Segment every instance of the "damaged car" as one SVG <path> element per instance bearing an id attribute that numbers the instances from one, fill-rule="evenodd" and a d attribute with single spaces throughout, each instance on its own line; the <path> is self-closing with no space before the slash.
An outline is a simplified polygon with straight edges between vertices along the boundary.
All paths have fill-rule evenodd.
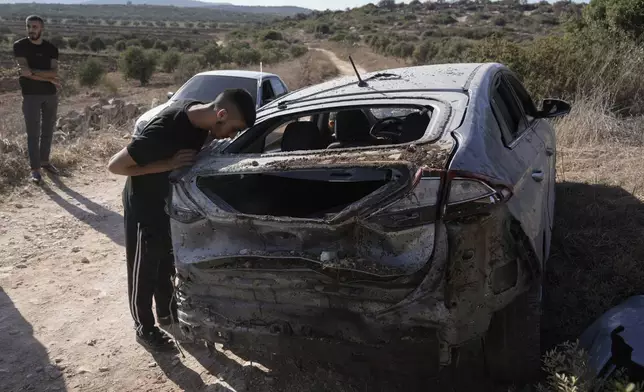
<path id="1" fill-rule="evenodd" d="M 540 368 L 540 309 L 542 280 L 550 248 L 555 196 L 555 134 L 547 119 L 567 114 L 571 108 L 564 100 L 544 99 L 539 110 L 515 73 L 499 63 L 408 67 L 337 79 L 286 94 L 258 111 L 257 123 L 232 140 L 216 143 L 202 151 L 195 166 L 172 175 L 172 194 L 168 203 L 176 265 L 176 292 L 181 330 L 186 337 L 207 342 L 257 347 L 273 342 L 279 347 L 320 341 L 332 348 L 325 353 L 336 354 L 345 347 L 370 347 L 382 353 L 386 348 L 425 347 L 421 361 L 438 368 L 456 364 L 463 347 L 480 347 L 485 368 L 496 379 L 517 380 L 533 376 Z"/>

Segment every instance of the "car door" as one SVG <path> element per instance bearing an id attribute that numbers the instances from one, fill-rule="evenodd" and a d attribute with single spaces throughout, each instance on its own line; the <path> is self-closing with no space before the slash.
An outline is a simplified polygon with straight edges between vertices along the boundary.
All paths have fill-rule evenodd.
<path id="1" fill-rule="evenodd" d="M 546 198 L 546 180 L 547 160 L 545 156 L 543 143 L 534 130 L 535 123 L 531 117 L 526 117 L 524 110 L 511 85 L 507 80 L 503 72 L 496 75 L 493 87 L 491 100 L 493 112 L 502 133 L 503 144 L 510 154 L 499 158 L 508 160 L 498 164 L 503 165 L 517 165 L 514 169 L 519 168 L 520 175 L 516 179 L 514 185 L 514 195 L 509 201 L 508 206 L 511 212 L 519 221 L 540 259 L 543 253 L 543 227 L 544 205 Z"/>
<path id="2" fill-rule="evenodd" d="M 554 218 L 554 213 L 556 174 L 556 138 L 553 127 L 545 120 L 536 118 L 537 109 L 530 95 L 518 78 L 514 75 L 507 72 L 504 76 L 513 89 L 524 112 L 526 119 L 530 123 L 534 133 L 540 139 L 542 144 L 539 156 L 542 163 L 544 177 L 543 181 L 545 197 L 543 207 L 545 215 L 543 225 L 545 235 L 544 254 L 547 256 L 549 252 L 550 241 Z"/>
<path id="3" fill-rule="evenodd" d="M 278 78 L 272 77 L 271 76 L 270 81 L 271 85 L 274 93 L 275 93 L 275 98 L 277 98 L 281 96 L 286 94 L 288 91 L 286 87 L 284 85 Z"/>
<path id="4" fill-rule="evenodd" d="M 259 107 L 263 106 L 275 99 L 275 94 L 271 84 L 270 79 L 266 79 L 262 81 L 261 90 L 261 100 L 259 106 Z"/>

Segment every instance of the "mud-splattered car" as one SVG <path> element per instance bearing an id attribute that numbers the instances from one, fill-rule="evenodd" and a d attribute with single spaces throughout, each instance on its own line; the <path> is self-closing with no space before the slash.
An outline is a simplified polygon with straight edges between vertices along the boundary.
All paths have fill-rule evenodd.
<path id="1" fill-rule="evenodd" d="M 539 370 L 541 282 L 550 245 L 554 209 L 555 135 L 547 119 L 567 114 L 570 105 L 558 100 L 544 100 L 539 111 L 517 77 L 501 64 L 458 64 L 400 68 L 365 75 L 362 80 L 350 76 L 292 92 L 259 110 L 257 124 L 231 141 L 218 143 L 202 151 L 195 167 L 175 175 L 169 206 L 177 273 L 180 328 L 187 337 L 230 344 L 275 341 L 279 343 L 326 341 L 334 353 L 347 343 L 362 347 L 428 347 L 423 361 L 443 365 L 454 364 L 460 348 L 469 343 L 481 348 L 491 376 L 518 380 Z"/>

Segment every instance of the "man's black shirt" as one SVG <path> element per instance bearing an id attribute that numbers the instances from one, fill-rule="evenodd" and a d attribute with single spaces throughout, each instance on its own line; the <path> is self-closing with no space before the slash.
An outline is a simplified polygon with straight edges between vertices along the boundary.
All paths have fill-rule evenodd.
<path id="1" fill-rule="evenodd" d="M 51 64 L 51 60 L 58 60 L 59 54 L 58 48 L 48 41 L 44 40 L 38 45 L 33 43 L 26 37 L 17 41 L 13 45 L 13 49 L 14 57 L 18 57 L 25 58 L 30 69 L 37 71 L 47 71 L 52 69 Z M 23 95 L 55 95 L 57 91 L 56 87 L 53 83 L 26 78 L 21 76 L 19 80 Z"/>
<path id="2" fill-rule="evenodd" d="M 144 166 L 154 162 L 170 159 L 181 149 L 190 149 L 200 151 L 208 135 L 208 131 L 194 127 L 189 120 L 187 111 L 190 106 L 201 102 L 184 100 L 173 103 L 152 119 L 140 133 L 134 136 L 127 148 L 129 154 L 138 165 Z M 168 218 L 164 208 L 170 188 L 168 177 L 171 171 L 128 177 L 123 192 L 123 201 L 126 214 L 135 216 L 136 220 L 144 224 L 158 224 L 166 222 Z"/>

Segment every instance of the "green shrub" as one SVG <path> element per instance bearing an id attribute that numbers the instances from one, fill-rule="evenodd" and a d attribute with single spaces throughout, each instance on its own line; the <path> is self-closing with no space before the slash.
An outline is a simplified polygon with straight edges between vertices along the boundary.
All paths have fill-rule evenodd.
<path id="1" fill-rule="evenodd" d="M 588 6 L 585 10 L 585 14 L 588 20 L 599 24 L 616 32 L 623 32 L 637 39 L 638 39 L 644 34 L 644 0 L 591 0 Z"/>
<path id="2" fill-rule="evenodd" d="M 181 58 L 173 76 L 176 84 L 182 84 L 197 73 L 204 69 L 204 65 L 205 59 L 203 59 L 203 56 L 195 55 L 189 55 L 181 57 Z"/>
<path id="3" fill-rule="evenodd" d="M 140 39 L 141 45 L 144 49 L 152 49 L 155 43 L 151 38 L 145 37 Z"/>
<path id="4" fill-rule="evenodd" d="M 105 70 L 101 62 L 94 58 L 90 58 L 82 63 L 79 68 L 78 73 L 78 79 L 81 86 L 96 86 L 105 74 Z"/>
<path id="5" fill-rule="evenodd" d="M 279 41 L 283 40 L 283 38 L 282 34 L 276 31 L 272 30 L 265 33 L 262 38 L 265 41 L 271 40 L 274 41 Z"/>
<path id="6" fill-rule="evenodd" d="M 69 38 L 67 42 L 69 47 L 72 49 L 76 49 L 79 43 L 79 40 L 76 38 Z"/>
<path id="7" fill-rule="evenodd" d="M 53 44 L 59 49 L 64 49 L 67 47 L 67 43 L 63 37 L 59 35 L 54 35 L 48 39 Z"/>
<path id="8" fill-rule="evenodd" d="M 154 49 L 159 50 L 164 52 L 168 51 L 168 45 L 163 42 L 164 41 L 158 40 L 154 43 Z"/>
<path id="9" fill-rule="evenodd" d="M 90 41 L 89 46 L 91 50 L 97 52 L 106 49 L 106 45 L 101 38 L 97 37 L 95 37 Z"/>
<path id="10" fill-rule="evenodd" d="M 115 43 L 115 49 L 120 52 L 124 51 L 127 47 L 127 45 L 126 41 L 120 40 Z"/>
<path id="11" fill-rule="evenodd" d="M 120 69 L 126 79 L 134 79 L 139 81 L 143 86 L 148 84 L 156 68 L 156 58 L 154 54 L 139 47 L 129 47 L 126 51 L 122 53 L 119 64 Z"/>
<path id="12" fill-rule="evenodd" d="M 222 63 L 222 55 L 220 47 L 215 43 L 210 43 L 201 50 L 200 52 L 203 56 L 208 64 L 215 66 L 217 66 Z"/>
<path id="13" fill-rule="evenodd" d="M 177 68 L 181 60 L 181 55 L 177 52 L 172 50 L 165 53 L 161 58 L 160 62 L 161 68 L 164 72 L 169 73 L 174 72 Z"/>
<path id="14" fill-rule="evenodd" d="M 302 56 L 308 52 L 308 48 L 306 46 L 300 45 L 292 45 L 289 50 L 291 55 L 293 58 L 297 58 Z"/>

